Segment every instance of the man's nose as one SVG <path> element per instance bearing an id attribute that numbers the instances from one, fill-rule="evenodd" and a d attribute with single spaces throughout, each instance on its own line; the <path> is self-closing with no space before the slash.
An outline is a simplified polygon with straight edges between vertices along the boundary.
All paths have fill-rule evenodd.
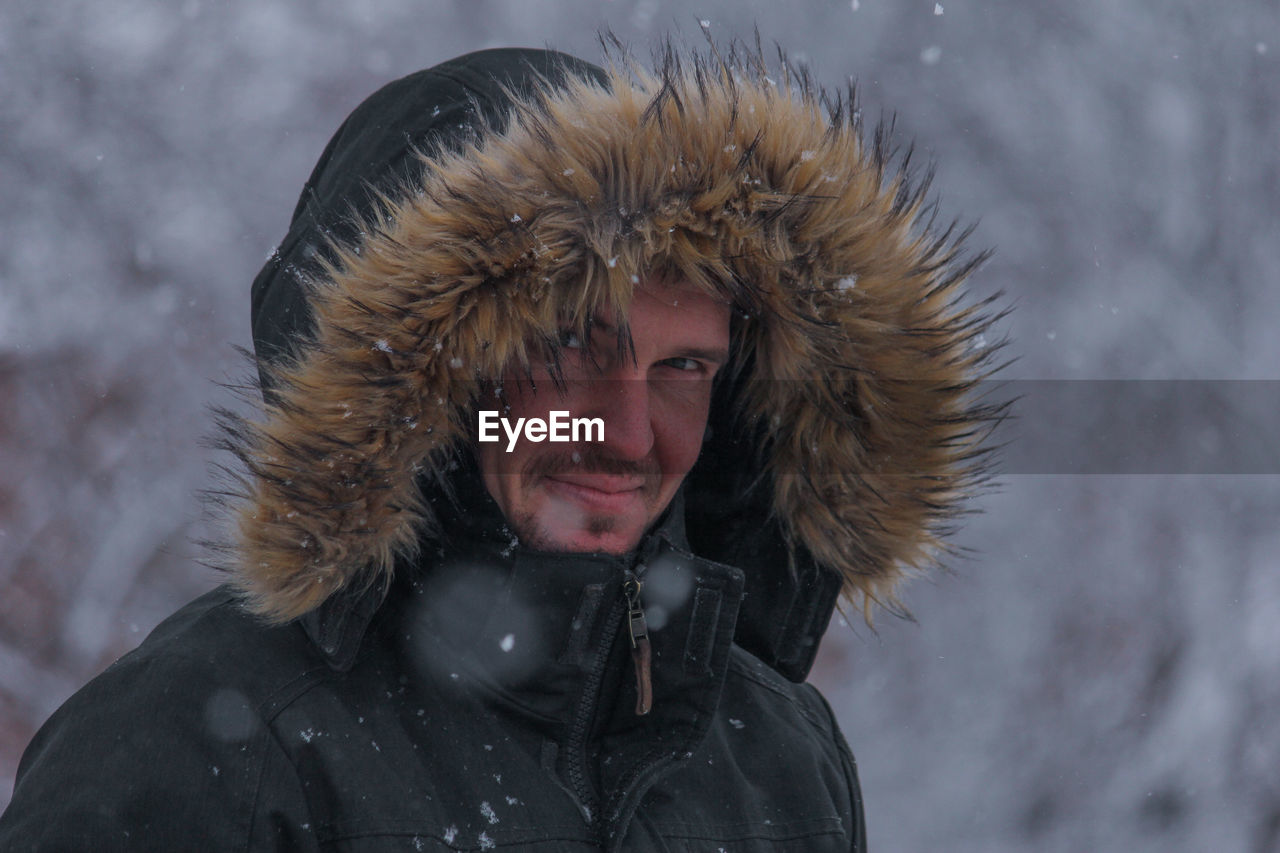
<path id="1" fill-rule="evenodd" d="M 642 459 L 651 452 L 654 442 L 652 402 L 648 383 L 642 379 L 607 378 L 594 383 L 597 396 L 594 407 L 604 421 L 604 435 L 602 446 L 618 458 L 633 460 Z"/>

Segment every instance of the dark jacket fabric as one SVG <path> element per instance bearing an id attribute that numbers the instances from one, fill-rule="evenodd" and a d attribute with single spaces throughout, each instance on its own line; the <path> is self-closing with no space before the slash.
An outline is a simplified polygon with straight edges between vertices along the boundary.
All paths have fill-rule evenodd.
<path id="1" fill-rule="evenodd" d="M 741 571 L 691 556 L 668 524 L 630 558 L 542 554 L 508 549 L 500 538 L 449 542 L 424 571 L 403 577 L 380 607 L 375 594 L 330 600 L 312 619 L 266 628 L 224 587 L 190 604 L 59 710 L 29 748 L 0 838 L 3 850 L 717 850 L 855 851 L 862 848 L 862 814 L 854 764 L 826 704 L 812 687 L 794 684 L 731 642 L 744 580 Z M 629 646 L 623 634 L 623 578 L 633 567 L 648 581 L 645 605 L 654 624 L 654 710 L 637 717 Z"/>
<path id="2" fill-rule="evenodd" d="M 654 73 L 617 58 L 607 71 L 550 51 L 494 50 L 469 55 L 392 83 L 361 105 L 336 133 L 303 191 L 288 235 L 253 285 L 253 326 L 265 401 L 258 420 L 225 419 L 225 444 L 244 464 L 225 557 L 230 583 L 186 606 L 56 712 L 23 756 L 13 800 L 0 821 L 0 850 L 864 850 L 863 814 L 854 761 L 825 700 L 804 682 L 839 593 L 860 607 L 892 602 L 905 568 L 927 566 L 980 473 L 980 426 L 996 414 L 968 400 L 990 351 L 973 343 L 991 322 L 959 289 L 971 266 L 949 235 L 931 237 L 919 221 L 922 191 L 893 169 L 885 136 L 866 144 L 855 106 L 746 51 L 668 57 Z M 467 439 L 479 394 L 511 365 L 557 364 L 562 329 L 582 331 L 602 309 L 624 320 L 636 282 L 658 270 L 733 303 L 731 363 L 718 381 L 702 453 L 675 501 L 634 552 L 622 556 L 541 553 L 522 546 L 480 484 Z M 639 715 L 628 611 L 643 608 L 652 637 L 652 711 Z"/>

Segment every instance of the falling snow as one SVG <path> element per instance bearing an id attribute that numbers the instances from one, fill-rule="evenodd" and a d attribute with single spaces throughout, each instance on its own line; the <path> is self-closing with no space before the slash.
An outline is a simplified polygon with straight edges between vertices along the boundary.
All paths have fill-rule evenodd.
<path id="1" fill-rule="evenodd" d="M 66 0 L 55 0 L 41 39 L 6 43 L 24 77 L 10 74 L 13 90 L 41 94 L 29 128 L 31 155 L 93 166 L 111 157 L 114 180 L 85 182 L 75 194 L 37 170 L 9 169 L 14 198 L 40 197 L 18 246 L 39 263 L 28 272 L 15 249 L 0 308 L 0 333 L 17 390 L 17 444 L 0 447 L 42 533 L 23 530 L 23 515 L 7 519 L 0 577 L 55 540 L 92 557 L 85 572 L 67 560 L 40 611 L 61 614 L 47 630 L 75 654 L 49 667 L 59 678 L 10 679 L 0 699 L 13 703 L 0 769 L 0 808 L 9 792 L 18 751 L 39 717 L 101 658 L 182 600 L 190 565 L 162 548 L 191 508 L 181 497 L 204 485 L 202 467 L 177 462 L 191 440 L 187 425 L 211 395 L 198 376 L 219 374 L 246 288 L 210 288 L 211 258 L 255 266 L 287 222 L 288 210 L 245 200 L 297 198 L 292 175 L 312 164 L 288 159 L 303 126 L 309 139 L 330 133 L 301 93 L 351 90 L 335 71 L 300 62 L 279 66 L 282 86 L 259 100 L 244 62 L 191 86 L 225 43 L 214 30 L 258 8 L 237 0 L 210 17 L 207 3 L 185 2 L 164 49 L 202 61 L 165 63 L 157 53 L 111 59 L 93 28 L 116 15 L 137 32 L 171 24 L 166 5 L 105 0 L 86 15 L 56 15 Z M 1154 778 L 1186 793 L 1165 838 L 1172 851 L 1214 836 L 1232 850 L 1267 844 L 1274 810 L 1249 768 L 1276 766 L 1275 748 L 1248 735 L 1265 729 L 1265 685 L 1273 684 L 1275 588 L 1268 573 L 1277 503 L 1274 484 L 1201 482 L 1181 493 L 1177 484 L 1056 481 L 1043 487 L 1014 476 L 972 532 L 981 557 L 962 569 L 985 581 L 907 590 L 925 628 L 906 643 L 891 631 L 872 662 L 845 673 L 828 661 L 827 692 L 863 762 L 880 769 L 878 818 L 871 825 L 889 849 L 922 849 L 921 838 L 971 830 L 983 850 L 1023 849 L 1007 839 L 1033 815 L 1042 849 L 1068 849 L 1077 814 L 1134 808 L 1136 820 L 1116 820 L 1115 850 L 1151 845 L 1153 812 L 1140 810 Z M 1232 0 L 1212 7 L 1186 0 L 1160 15 L 1077 14 L 1079 4 L 1056 0 L 1035 14 L 989 15 L 963 39 L 941 41 L 940 3 L 906 7 L 850 0 L 849 32 L 824 39 L 830 17 L 792 15 L 779 4 L 759 6 L 763 36 L 810 49 L 815 73 L 834 86 L 845 73 L 860 75 L 873 109 L 898 110 L 924 146 L 946 159 L 937 182 L 945 216 L 982 220 L 971 247 L 998 247 L 998 261 L 972 276 L 978 293 L 1007 286 L 1018 303 L 1013 338 L 1029 375 L 1268 376 L 1277 360 L 1272 284 L 1277 196 L 1263 179 L 1274 160 L 1274 110 L 1253 108 L 1274 102 L 1267 22 L 1275 0 Z M 1032 753 L 1006 750 L 1008 727 L 960 718 L 944 731 L 924 725 L 885 688 L 866 703 L 855 688 L 884 683 L 926 641 L 1001 661 L 958 688 L 946 672 L 920 664 L 918 691 L 930 707 L 958 707 L 980 695 L 995 721 L 1023 720 L 1012 732 Z M 185 288 L 161 333 L 130 322 L 136 284 L 159 274 Z M 484 4 L 458 4 L 461 28 L 497 42 L 558 40 L 563 15 L 544 15 L 547 31 L 517 32 L 525 16 L 497 16 L 472 29 Z M 234 744 L 262 730 L 240 697 L 222 697 L 205 720 L 209 737 Z M 906 48 L 916 66 L 946 63 L 955 80 L 892 72 L 864 59 L 879 38 Z M 1143 725 L 1124 724 L 1134 683 L 1155 683 L 1143 666 L 1176 657 Z M 387 68 L 466 50 L 427 28 L 405 56 L 390 31 Z M 949 788 L 972 771 L 974 749 L 995 768 L 976 818 L 973 796 Z M 938 770 L 906 798 L 888 768 L 923 757 Z M 645 26 L 619 33 L 637 44 L 680 5 L 634 0 Z M 1124 625 L 1125 655 L 1096 654 L 1077 640 Z M 1128 771 L 1102 787 L 1069 781 L 1123 753 Z M 130 394 L 109 397 L 106 419 L 98 393 L 48 379 L 85 374 Z M 1081 693 L 1084 702 L 1026 713 L 1026 686 L 1046 695 Z M 76 231 L 84 209 L 110 214 L 112 240 Z M 1062 74 L 1063 44 L 1042 23 L 1070 18 L 1072 74 Z M 1184 57 L 1212 58 L 1180 73 L 1160 74 L 1176 44 Z M 166 192 L 195 215 L 194 229 L 164 214 Z M 210 346 L 176 347 L 174 335 L 195 322 Z M 1032 793 L 1018 782 L 1027 763 L 1052 769 Z M 1167 548 L 1150 549 L 1130 530 L 1170 530 Z M 48 258 L 58 261 L 63 298 L 46 298 Z M 1037 711 L 1053 715 L 1057 738 L 1033 738 Z M 291 30 L 304 56 L 315 50 L 320 30 Z M 1198 788 L 1177 769 L 1191 766 L 1224 784 Z M 1102 293 L 1115 294 L 1118 314 L 1083 309 Z M 1224 222 L 1229 241 L 1201 240 L 1204 222 Z M 1231 169 L 1210 170 L 1222 139 L 1230 140 Z M 1201 555 L 1200 572 L 1152 552 Z M 0 657 L 42 647 L 0 638 Z M 152 576 L 161 579 L 154 597 L 126 593 Z M 863 648 L 837 630 L 826 649 Z M 84 577 L 108 579 L 120 595 L 107 597 Z M 99 489 L 61 488 L 94 472 Z M 358 33 L 379 38 L 378 22 L 359 18 Z M 254 134 L 235 133 L 255 103 Z M 1201 725 L 1205 696 L 1216 697 L 1210 725 Z M 1119 506 L 1133 523 L 1120 526 L 1106 510 Z M 77 314 L 103 329 L 86 339 Z M 933 806 L 921 819 L 908 819 L 921 800 Z M 143 364 L 156 375 L 143 384 L 133 371 Z M 955 25 L 970 7 L 947 4 Z M 120 122 L 100 122 L 99 107 L 120 115 Z M 403 26 L 405 15 L 387 15 L 382 26 Z M 1088 252 L 1095 239 L 1110 271 Z M 125 518 L 100 506 L 139 508 Z M 144 233 L 154 255 L 134 249 Z M 335 21 L 357 21 L 338 4 Z M 1099 708 L 1117 715 L 1099 725 Z"/>

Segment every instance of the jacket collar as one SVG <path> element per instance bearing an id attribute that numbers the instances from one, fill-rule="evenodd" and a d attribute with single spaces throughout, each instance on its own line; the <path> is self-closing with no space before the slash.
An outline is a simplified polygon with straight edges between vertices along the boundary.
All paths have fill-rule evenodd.
<path id="1" fill-rule="evenodd" d="M 426 487 L 441 516 L 441 536 L 437 543 L 424 543 L 418 565 L 402 565 L 401 571 L 416 595 L 431 600 L 445 634 L 461 638 L 482 624 L 520 626 L 527 621 L 519 613 L 537 611 L 542 632 L 557 634 L 578 615 L 563 599 L 579 589 L 621 580 L 627 570 L 644 571 L 645 561 L 661 550 L 689 551 L 685 527 L 683 494 L 679 491 L 670 506 L 635 551 L 622 555 L 546 553 L 523 547 L 495 502 L 481 484 L 474 460 L 468 459 L 454 478 L 452 493 Z M 329 597 L 323 604 L 297 620 L 326 663 L 335 671 L 346 671 L 355 663 L 363 637 L 390 590 L 355 585 Z M 462 645 L 481 643 L 480 636 L 467 636 Z M 505 630 L 498 639 L 501 643 L 512 630 Z"/>
<path id="2" fill-rule="evenodd" d="M 465 468 L 455 480 L 457 493 L 449 498 L 438 492 L 433 497 L 441 512 L 442 541 L 423 546 L 423 565 L 401 567 L 419 594 L 437 594 L 455 584 L 472 599 L 472 606 L 454 608 L 470 625 L 491 624 L 499 649 L 510 633 L 513 651 L 517 642 L 514 627 L 524 623 L 513 613 L 506 613 L 507 622 L 494 607 L 504 601 L 536 604 L 542 631 L 558 637 L 586 613 L 578 613 L 630 568 L 643 576 L 661 553 L 692 571 L 688 577 L 722 577 L 739 570 L 694 554 L 686 533 L 686 510 L 683 490 L 677 493 L 666 513 L 636 551 L 624 556 L 551 554 L 523 548 L 472 468 Z M 805 680 L 840 591 L 839 578 L 809 563 L 787 567 L 785 554 L 748 534 L 738 545 L 733 562 L 752 567 L 740 605 L 734 602 L 734 640 L 791 681 Z M 299 623 L 327 664 L 336 671 L 346 671 L 353 665 L 367 629 L 387 594 L 379 587 L 353 587 L 332 596 L 319 607 L 299 618 Z M 670 605 L 661 592 L 665 576 L 660 570 L 645 594 L 657 597 L 654 622 L 662 619 Z M 727 519 L 709 514 L 704 505 L 697 513 L 700 528 L 720 529 Z M 473 637 L 474 643 L 493 643 L 495 637 Z M 673 582 L 682 589 L 685 575 L 673 575 Z M 457 579 L 473 575 L 464 585 Z"/>

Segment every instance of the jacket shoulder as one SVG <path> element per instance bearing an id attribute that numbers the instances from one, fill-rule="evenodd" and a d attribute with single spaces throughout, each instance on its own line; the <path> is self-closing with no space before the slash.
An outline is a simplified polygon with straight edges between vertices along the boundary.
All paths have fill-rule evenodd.
<path id="1" fill-rule="evenodd" d="M 154 672 L 156 676 L 183 679 L 199 678 L 241 691 L 251 700 L 265 703 L 277 698 L 276 694 L 307 673 L 323 673 L 328 667 L 297 623 L 271 625 L 243 607 L 238 595 L 228 586 L 220 586 L 186 605 L 159 624 L 140 646 L 113 664 L 99 678 L 128 678 L 135 672 Z"/>
<path id="2" fill-rule="evenodd" d="M 828 738 L 839 734 L 838 730 L 824 700 L 816 688 L 806 683 L 798 684 L 785 679 L 774 669 L 759 658 L 735 644 L 732 649 L 729 664 L 729 678 L 737 680 L 757 692 L 763 690 L 768 698 L 763 701 L 788 707 L 800 716 L 822 736 Z"/>
<path id="3" fill-rule="evenodd" d="M 789 808 L 793 813 L 827 804 L 838 820 L 842 836 L 851 840 L 851 850 L 866 850 L 865 816 L 855 758 L 826 699 L 811 684 L 790 682 L 757 657 L 735 645 L 731 655 L 722 709 L 752 708 L 757 720 L 729 719 L 728 724 L 735 729 L 757 724 L 767 727 L 767 735 L 752 741 L 767 755 L 760 773 L 794 773 L 795 777 L 777 785 L 777 790 L 809 791 L 805 804 L 793 803 Z M 776 746 L 783 744 L 788 761 L 778 762 Z"/>
<path id="4" fill-rule="evenodd" d="M 243 849 L 273 819 L 258 812 L 258 791 L 272 790 L 272 811 L 304 809 L 296 776 L 271 732 L 269 722 L 277 707 L 324 667 L 297 627 L 267 628 L 240 608 L 231 592 L 222 587 L 199 598 L 164 621 L 138 648 L 122 657 L 65 702 L 35 735 L 20 763 L 12 801 L 0 821 L 0 849 L 183 849 L 194 839 L 209 849 Z"/>
<path id="5" fill-rule="evenodd" d="M 733 646 L 720 699 L 704 740 L 660 785 L 653 797 L 664 804 L 661 815 L 652 818 L 665 836 L 698 846 L 692 835 L 703 841 L 713 837 L 732 842 L 725 849 L 762 850 L 865 850 L 864 821 L 856 769 L 833 718 L 816 688 L 790 682 L 750 652 Z"/>

